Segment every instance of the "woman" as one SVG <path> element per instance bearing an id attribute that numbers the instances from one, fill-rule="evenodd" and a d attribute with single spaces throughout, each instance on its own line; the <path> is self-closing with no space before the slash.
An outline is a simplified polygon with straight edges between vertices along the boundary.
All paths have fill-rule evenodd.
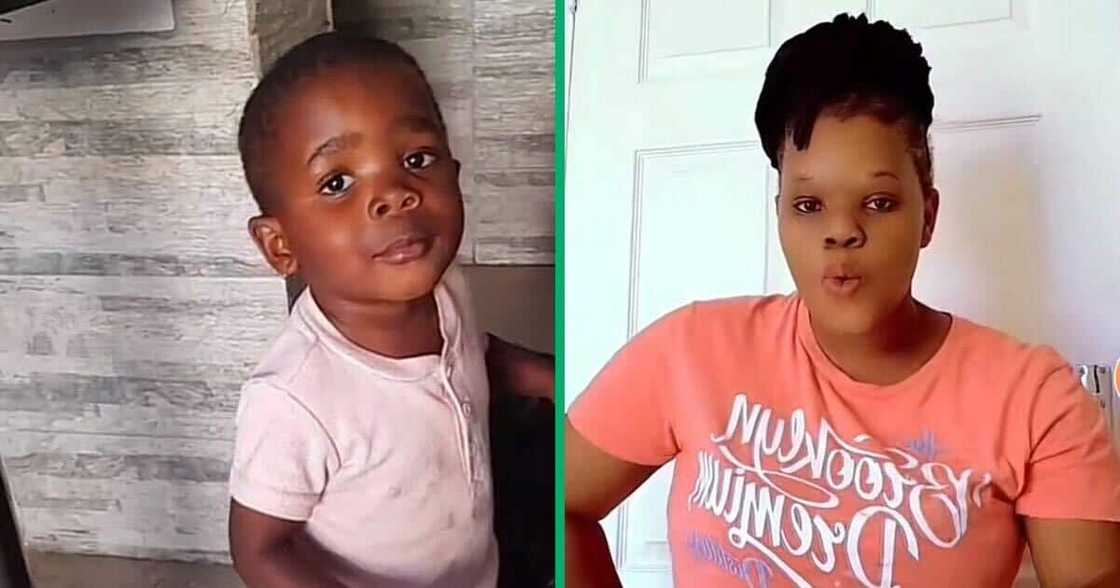
<path id="1" fill-rule="evenodd" d="M 567 576 L 569 586 L 618 586 L 599 521 L 664 463 L 676 462 L 668 513 L 674 579 L 677 586 L 1011 586 L 1028 541 L 1039 577 L 1047 586 L 1120 586 L 1120 464 L 1103 418 L 1063 359 L 1050 348 L 1027 346 L 1001 333 L 927 306 L 912 297 L 912 282 L 920 250 L 932 242 L 938 209 L 928 137 L 933 105 L 928 63 L 907 33 L 884 23 L 841 15 L 785 42 L 769 67 L 755 117 L 765 151 L 781 177 L 777 205 L 780 240 L 798 291 L 792 296 L 746 297 L 695 303 L 662 318 L 625 345 L 572 407 L 566 428 Z"/>

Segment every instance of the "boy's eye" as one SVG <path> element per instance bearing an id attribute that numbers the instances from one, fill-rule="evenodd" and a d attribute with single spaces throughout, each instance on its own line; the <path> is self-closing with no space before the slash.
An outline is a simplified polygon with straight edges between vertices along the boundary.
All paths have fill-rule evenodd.
<path id="1" fill-rule="evenodd" d="M 886 212 L 892 210 L 895 206 L 895 201 L 889 197 L 879 196 L 868 201 L 867 206 L 877 212 Z"/>
<path id="2" fill-rule="evenodd" d="M 807 214 L 819 211 L 821 207 L 821 205 L 819 201 L 812 199 L 802 199 L 794 202 L 793 207 L 796 211 L 803 214 Z"/>
<path id="3" fill-rule="evenodd" d="M 353 184 L 354 180 L 352 177 L 346 174 L 336 174 L 327 179 L 322 185 L 320 189 L 320 193 L 326 195 L 337 195 L 345 191 Z"/>
<path id="4" fill-rule="evenodd" d="M 434 163 L 437 157 L 429 153 L 421 152 L 417 152 L 407 155 L 403 160 L 406 168 L 411 169 L 423 169 L 428 167 Z"/>

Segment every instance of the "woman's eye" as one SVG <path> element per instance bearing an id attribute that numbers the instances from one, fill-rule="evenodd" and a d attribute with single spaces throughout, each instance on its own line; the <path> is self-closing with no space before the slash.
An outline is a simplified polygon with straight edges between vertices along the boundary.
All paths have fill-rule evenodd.
<path id="1" fill-rule="evenodd" d="M 353 184 L 354 180 L 352 177 L 346 174 L 336 174 L 327 179 L 322 185 L 320 189 L 320 193 L 326 195 L 337 195 L 347 190 Z"/>
<path id="2" fill-rule="evenodd" d="M 423 169 L 428 167 L 436 161 L 436 157 L 429 153 L 421 152 L 418 152 L 407 155 L 404 159 L 405 167 L 409 169 Z"/>
<path id="3" fill-rule="evenodd" d="M 886 197 L 876 197 L 868 202 L 868 207 L 878 212 L 884 212 L 892 210 L 895 206 L 894 200 Z"/>
<path id="4" fill-rule="evenodd" d="M 820 203 L 815 200 L 804 199 L 794 202 L 793 207 L 796 211 L 805 214 L 816 212 L 820 210 Z"/>

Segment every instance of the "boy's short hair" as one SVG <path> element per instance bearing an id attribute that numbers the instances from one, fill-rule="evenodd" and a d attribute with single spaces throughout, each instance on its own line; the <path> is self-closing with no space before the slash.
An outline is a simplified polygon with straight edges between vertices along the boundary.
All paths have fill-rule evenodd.
<path id="1" fill-rule="evenodd" d="M 932 189 L 932 158 L 928 137 L 934 101 L 929 82 L 930 66 L 922 54 L 922 47 L 904 30 L 895 28 L 885 21 L 870 23 L 865 14 L 856 17 L 841 13 L 833 21 L 818 24 L 784 42 L 768 67 L 756 110 L 755 120 L 764 150 L 774 168 L 779 170 L 786 138 L 791 138 L 797 150 L 808 147 L 816 120 L 823 113 L 845 118 L 868 113 L 889 125 L 900 121 L 906 124 L 908 138 L 923 191 Z"/>
<path id="2" fill-rule="evenodd" d="M 401 65 L 414 69 L 424 82 L 441 130 L 446 134 L 446 125 L 430 84 L 415 58 L 400 46 L 390 41 L 344 32 L 332 31 L 318 34 L 307 39 L 287 51 L 271 66 L 251 93 L 242 112 L 238 133 L 238 147 L 247 183 L 254 199 L 262 213 L 268 214 L 272 204 L 268 195 L 266 178 L 267 170 L 264 149 L 271 134 L 283 121 L 275 120 L 273 115 L 293 88 L 306 78 L 334 67 L 350 65 Z"/>

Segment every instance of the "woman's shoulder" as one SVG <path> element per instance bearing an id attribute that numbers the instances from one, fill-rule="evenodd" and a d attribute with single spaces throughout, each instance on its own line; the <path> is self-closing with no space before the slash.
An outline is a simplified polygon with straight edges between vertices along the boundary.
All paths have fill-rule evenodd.
<path id="1" fill-rule="evenodd" d="M 677 308 L 658 319 L 651 327 L 662 332 L 672 332 L 687 338 L 706 337 L 719 333 L 776 333 L 784 326 L 791 326 L 795 323 L 799 300 L 796 294 L 771 294 L 767 295 L 748 295 L 697 300 Z"/>
<path id="2" fill-rule="evenodd" d="M 1018 380 L 1045 380 L 1056 371 L 1072 371 L 1072 366 L 1062 354 L 1051 345 L 1039 342 L 1034 342 L 996 327 L 989 326 L 955 314 L 953 318 L 958 343 L 956 356 L 959 361 L 988 372 L 1012 375 Z"/>
<path id="3" fill-rule="evenodd" d="M 708 314 L 743 316 L 776 315 L 780 316 L 795 309 L 799 299 L 796 294 L 771 294 L 767 295 L 748 295 L 698 300 L 690 304 L 697 312 Z"/>

